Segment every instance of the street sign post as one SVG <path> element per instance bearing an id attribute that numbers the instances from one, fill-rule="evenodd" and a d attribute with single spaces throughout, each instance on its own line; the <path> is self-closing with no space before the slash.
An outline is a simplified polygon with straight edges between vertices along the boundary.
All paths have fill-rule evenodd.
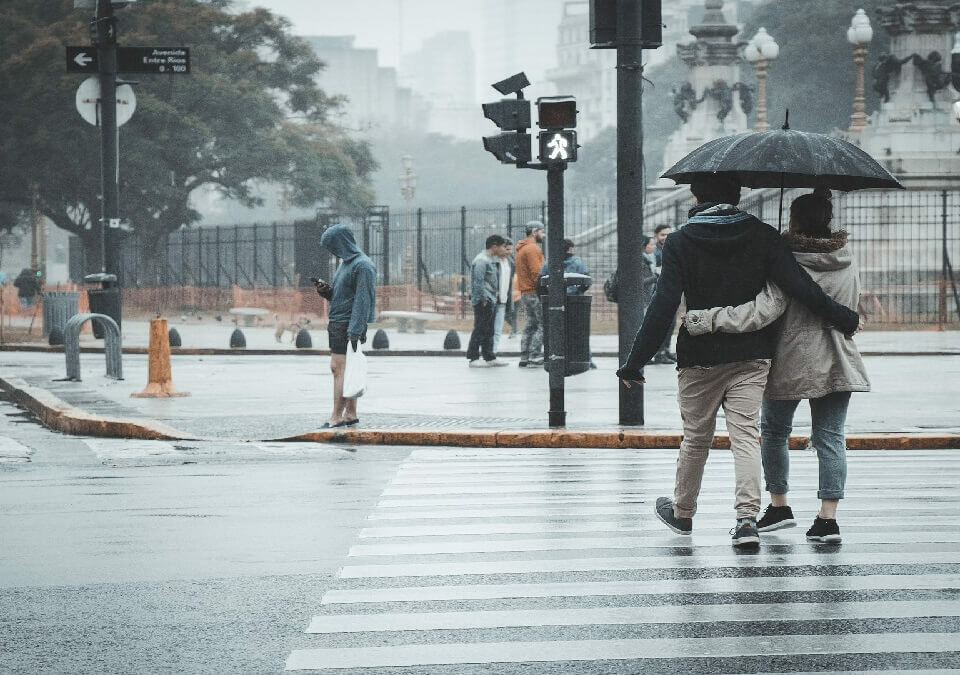
<path id="1" fill-rule="evenodd" d="M 143 74 L 190 74 L 190 49 L 185 47 L 116 47 L 118 73 Z M 66 67 L 68 73 L 97 73 L 100 65 L 96 48 L 89 46 L 66 46 Z"/>

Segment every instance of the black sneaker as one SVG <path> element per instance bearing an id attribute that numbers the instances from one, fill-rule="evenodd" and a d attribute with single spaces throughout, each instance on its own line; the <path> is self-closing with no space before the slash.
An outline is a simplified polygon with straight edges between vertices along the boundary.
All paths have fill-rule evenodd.
<path id="1" fill-rule="evenodd" d="M 825 543 L 841 543 L 841 538 L 838 525 L 836 519 L 824 519 L 817 516 L 812 526 L 806 533 L 807 540 Z"/>
<path id="2" fill-rule="evenodd" d="M 665 524 L 669 529 L 678 534 L 685 535 L 690 535 L 692 531 L 692 518 L 678 518 L 674 515 L 674 511 L 672 499 L 665 497 L 659 497 L 656 502 L 655 512 L 659 520 Z"/>
<path id="3" fill-rule="evenodd" d="M 526 360 L 522 360 L 518 362 L 518 367 L 523 368 L 527 367 L 528 363 Z"/>
<path id="4" fill-rule="evenodd" d="M 757 528 L 759 532 L 765 532 L 795 527 L 797 523 L 790 507 L 786 506 L 778 507 L 770 504 L 765 510 L 763 515 L 757 523 Z"/>
<path id="5" fill-rule="evenodd" d="M 745 518 L 737 519 L 737 525 L 731 530 L 733 546 L 743 548 L 755 548 L 759 547 L 760 540 L 755 519 Z"/>

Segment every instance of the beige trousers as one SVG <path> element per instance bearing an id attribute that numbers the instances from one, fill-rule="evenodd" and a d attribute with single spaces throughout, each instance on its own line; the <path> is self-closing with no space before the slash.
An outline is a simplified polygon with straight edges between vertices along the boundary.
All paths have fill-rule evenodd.
<path id="1" fill-rule="evenodd" d="M 680 368 L 678 378 L 678 400 L 684 428 L 677 466 L 674 499 L 675 517 L 692 518 L 695 514 L 705 465 L 715 433 L 717 411 L 723 406 L 734 459 L 735 477 L 735 505 L 737 518 L 756 518 L 761 505 L 761 456 L 759 438 L 759 414 L 763 393 L 770 367 L 770 360 L 753 360 L 706 367 Z"/>

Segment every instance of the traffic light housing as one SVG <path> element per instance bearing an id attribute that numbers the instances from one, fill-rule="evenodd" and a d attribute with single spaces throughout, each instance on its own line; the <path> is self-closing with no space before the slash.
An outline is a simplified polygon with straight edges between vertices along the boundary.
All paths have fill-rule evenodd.
<path id="1" fill-rule="evenodd" d="M 573 162 L 577 160 L 577 135 L 575 129 L 577 122 L 577 106 L 575 98 L 570 96 L 555 96 L 537 98 L 538 118 L 538 126 L 543 130 L 538 134 L 539 158 L 543 164 L 553 164 Z"/>
<path id="2" fill-rule="evenodd" d="M 592 49 L 614 49 L 618 46 L 617 41 L 617 0 L 589 0 L 589 36 Z M 662 0 L 635 0 L 639 5 L 641 13 L 641 32 L 640 41 L 642 49 L 656 49 L 663 45 Z"/>
<path id="3" fill-rule="evenodd" d="M 492 121 L 500 128 L 506 131 L 511 130 L 525 130 L 531 127 L 531 102 L 524 99 L 503 99 L 497 102 L 482 104 L 484 116 Z"/>
<path id="4" fill-rule="evenodd" d="M 483 138 L 484 149 L 494 155 L 501 163 L 508 164 L 528 163 L 532 160 L 531 141 L 531 135 L 526 133 L 517 133 L 509 132 Z"/>
<path id="5" fill-rule="evenodd" d="M 495 102 L 482 104 L 484 116 L 494 122 L 504 133 L 483 137 L 484 149 L 493 154 L 502 163 L 523 166 L 532 160 L 531 135 L 525 132 L 531 127 L 531 103 L 523 98 L 522 89 L 530 84 L 523 72 L 491 85 L 503 95 L 516 94 L 516 99 L 505 98 Z"/>

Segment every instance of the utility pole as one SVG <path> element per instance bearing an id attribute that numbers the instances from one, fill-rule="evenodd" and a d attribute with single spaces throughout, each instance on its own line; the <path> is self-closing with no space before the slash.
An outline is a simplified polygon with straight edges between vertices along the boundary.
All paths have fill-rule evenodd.
<path id="1" fill-rule="evenodd" d="M 643 230 L 643 197 L 644 193 L 642 103 L 643 72 L 642 65 L 642 2 L 637 0 L 616 0 L 617 103 L 617 265 L 619 284 L 618 312 L 619 360 L 621 364 L 626 362 L 641 322 L 640 294 L 642 251 L 640 234 Z M 625 426 L 644 425 L 644 386 L 636 384 L 629 388 L 619 381 L 619 424 Z"/>
<path id="2" fill-rule="evenodd" d="M 97 49 L 100 87 L 101 171 L 101 215 L 100 224 L 101 272 L 118 273 L 116 242 L 110 230 L 119 225 L 118 142 L 117 108 L 116 104 L 117 54 L 117 28 L 111 0 L 97 0 L 96 12 L 91 32 L 95 38 Z"/>
<path id="3" fill-rule="evenodd" d="M 566 427 L 565 394 L 565 379 L 567 368 L 566 329 L 566 289 L 564 281 L 564 247 L 564 179 L 565 163 L 549 164 L 547 169 L 548 235 L 548 259 L 549 279 L 545 327 L 549 337 L 549 353 L 545 354 L 548 372 L 549 400 L 548 423 L 551 428 Z"/>

